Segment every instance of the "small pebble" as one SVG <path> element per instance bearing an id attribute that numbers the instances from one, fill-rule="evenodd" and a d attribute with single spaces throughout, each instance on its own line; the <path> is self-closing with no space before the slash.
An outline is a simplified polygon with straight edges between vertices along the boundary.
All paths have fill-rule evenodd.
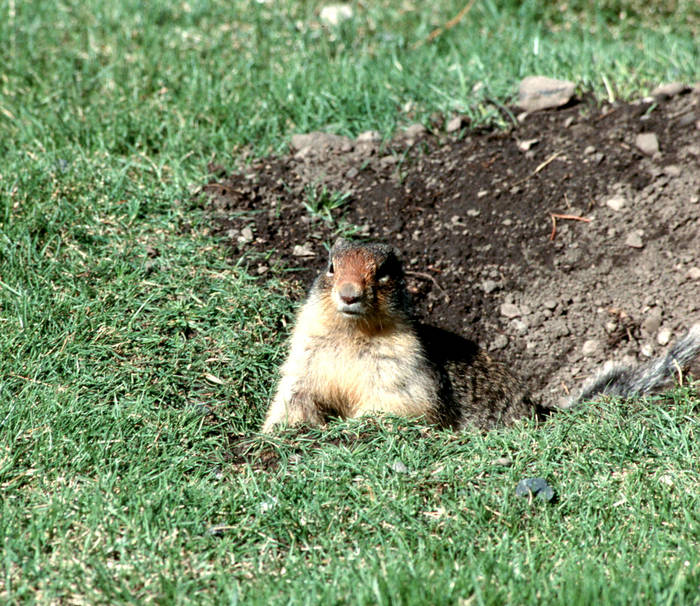
<path id="1" fill-rule="evenodd" d="M 310 245 L 307 243 L 303 245 L 295 245 L 292 250 L 292 255 L 302 257 L 310 256 L 314 256 L 315 254 L 312 249 Z"/>
<path id="2" fill-rule="evenodd" d="M 658 332 L 657 337 L 657 343 L 662 346 L 666 346 L 670 342 L 671 336 L 671 330 L 664 328 Z"/>
<path id="3" fill-rule="evenodd" d="M 504 335 L 500 334 L 495 337 L 492 341 L 490 345 L 490 350 L 494 351 L 497 350 L 504 349 L 508 344 L 508 338 Z"/>
<path id="4" fill-rule="evenodd" d="M 619 211 L 625 206 L 626 202 L 625 198 L 621 196 L 615 196 L 610 198 L 606 201 L 606 205 L 611 209 L 615 211 Z"/>
<path id="5" fill-rule="evenodd" d="M 585 341 L 582 347 L 582 354 L 587 357 L 591 356 L 597 353 L 600 349 L 600 342 L 594 339 L 590 339 Z"/>
<path id="6" fill-rule="evenodd" d="M 512 466 L 513 462 L 510 458 L 506 457 L 502 457 L 495 459 L 493 462 L 494 465 L 499 466 L 508 467 Z"/>
<path id="7" fill-rule="evenodd" d="M 640 249 L 644 246 L 642 239 L 639 233 L 637 231 L 629 233 L 626 238 L 625 243 L 627 246 Z"/>
<path id="8" fill-rule="evenodd" d="M 635 139 L 635 145 L 640 151 L 646 155 L 651 156 L 659 152 L 659 144 L 657 136 L 653 133 L 640 133 Z"/>
<path id="9" fill-rule="evenodd" d="M 453 118 L 447 122 L 446 129 L 446 133 L 454 133 L 458 131 L 462 128 L 464 124 L 464 120 L 462 116 L 458 116 Z"/>
<path id="10" fill-rule="evenodd" d="M 672 487 L 674 484 L 672 476 L 669 474 L 664 474 L 659 477 L 659 482 L 664 484 L 667 486 Z"/>
<path id="11" fill-rule="evenodd" d="M 482 283 L 482 289 L 486 294 L 490 294 L 498 289 L 499 285 L 496 281 L 492 280 L 484 280 Z"/>
<path id="12" fill-rule="evenodd" d="M 642 331 L 649 335 L 656 333 L 660 329 L 662 317 L 662 314 L 660 310 L 654 307 L 649 313 L 647 317 L 643 320 L 641 325 Z"/>
<path id="13" fill-rule="evenodd" d="M 512 325 L 515 331 L 520 334 L 525 334 L 528 330 L 528 324 L 525 322 L 519 319 L 515 319 L 512 321 Z"/>
<path id="14" fill-rule="evenodd" d="M 353 8 L 349 5 L 329 5 L 322 8 L 319 15 L 319 20 L 324 24 L 330 26 L 335 26 L 353 17 Z"/>
<path id="15" fill-rule="evenodd" d="M 270 499 L 261 502 L 259 507 L 261 513 L 265 513 L 271 510 L 276 506 L 278 501 L 276 497 L 271 497 Z"/>
<path id="16" fill-rule="evenodd" d="M 677 165 L 667 165 L 663 170 L 665 175 L 669 177 L 674 178 L 681 176 L 681 168 Z"/>
<path id="17" fill-rule="evenodd" d="M 241 234 L 238 238 L 238 242 L 244 244 L 252 241 L 254 236 L 251 227 L 246 227 L 241 230 Z"/>
<path id="18" fill-rule="evenodd" d="M 550 502 L 554 499 L 555 495 L 554 491 L 544 478 L 528 478 L 519 481 L 516 487 L 516 496 L 530 498 L 535 497 L 546 502 Z"/>
<path id="19" fill-rule="evenodd" d="M 356 141 L 359 143 L 376 143 L 381 142 L 382 136 L 380 132 L 372 130 L 368 130 L 361 133 L 357 136 Z"/>
<path id="20" fill-rule="evenodd" d="M 391 464 L 391 468 L 393 472 L 400 473 L 408 473 L 408 470 L 409 471 L 407 467 L 402 461 L 397 459 Z"/>
<path id="21" fill-rule="evenodd" d="M 688 86 L 681 82 L 672 82 L 661 85 L 657 87 L 651 91 L 650 96 L 663 99 L 663 98 L 675 96 L 688 89 Z"/>
<path id="22" fill-rule="evenodd" d="M 501 305 L 500 311 L 502 315 L 508 318 L 515 318 L 519 316 L 521 312 L 519 308 L 515 305 L 510 303 L 505 303 Z"/>

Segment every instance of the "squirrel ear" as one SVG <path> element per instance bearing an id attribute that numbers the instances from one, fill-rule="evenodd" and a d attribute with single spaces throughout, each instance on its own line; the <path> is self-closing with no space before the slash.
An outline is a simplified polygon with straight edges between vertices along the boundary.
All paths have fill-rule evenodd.
<path id="1" fill-rule="evenodd" d="M 346 248 L 350 247 L 350 241 L 344 238 L 338 237 L 334 243 L 329 252 L 330 257 L 331 257 L 340 250 Z"/>
<path id="2" fill-rule="evenodd" d="M 338 237 L 334 243 L 332 249 L 338 248 L 349 244 L 348 240 L 342 237 Z"/>

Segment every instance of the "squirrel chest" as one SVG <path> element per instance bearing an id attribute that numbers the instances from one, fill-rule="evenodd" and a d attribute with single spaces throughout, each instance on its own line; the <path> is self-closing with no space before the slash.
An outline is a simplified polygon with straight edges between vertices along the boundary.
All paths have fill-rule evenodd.
<path id="1" fill-rule="evenodd" d="M 292 377 L 286 399 L 301 397 L 310 399 L 316 408 L 345 417 L 352 417 L 374 411 L 414 416 L 425 413 L 428 405 L 435 400 L 436 389 L 418 339 L 409 331 L 396 326 L 370 335 L 358 330 L 351 334 L 332 330 L 313 330 L 313 326 L 300 325 L 306 320 L 303 315 L 295 333 L 304 336 L 293 340 L 290 356 L 283 370 L 283 376 Z M 316 319 L 312 317 L 311 322 L 316 325 Z"/>

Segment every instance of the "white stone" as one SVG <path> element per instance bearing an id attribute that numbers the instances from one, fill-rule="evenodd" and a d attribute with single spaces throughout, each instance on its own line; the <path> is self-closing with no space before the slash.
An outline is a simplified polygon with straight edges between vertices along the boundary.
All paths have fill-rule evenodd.
<path id="1" fill-rule="evenodd" d="M 329 5 L 322 8 L 319 15 L 320 21 L 326 25 L 335 26 L 353 17 L 353 6 L 337 4 L 339 5 Z"/>
<path id="2" fill-rule="evenodd" d="M 657 343 L 662 346 L 666 345 L 670 342 L 671 336 L 671 332 L 668 328 L 664 328 L 659 331 L 657 335 Z"/>
<path id="3" fill-rule="evenodd" d="M 643 248 L 644 245 L 640 234 L 636 231 L 629 233 L 625 241 L 626 245 L 633 248 Z"/>
<path id="4" fill-rule="evenodd" d="M 635 145 L 640 151 L 646 155 L 651 156 L 659 152 L 659 143 L 656 134 L 652 133 L 640 133 L 635 139 Z"/>
<path id="5" fill-rule="evenodd" d="M 295 256 L 303 257 L 310 256 L 314 256 L 315 254 L 309 244 L 305 243 L 304 245 L 296 245 L 293 247 L 292 254 Z"/>
<path id="6" fill-rule="evenodd" d="M 594 338 L 589 340 L 585 341 L 582 347 L 582 354 L 587 357 L 591 356 L 597 353 L 600 349 L 600 342 Z"/>
<path id="7" fill-rule="evenodd" d="M 447 122 L 446 127 L 446 133 L 454 133 L 459 131 L 463 127 L 464 121 L 463 117 L 459 116 L 453 118 Z"/>
<path id="8" fill-rule="evenodd" d="M 521 315 L 520 309 L 516 305 L 509 303 L 503 303 L 501 306 L 500 311 L 502 315 L 508 318 L 515 318 Z"/>
<path id="9" fill-rule="evenodd" d="M 373 130 L 369 130 L 363 132 L 358 135 L 356 141 L 359 143 L 377 143 L 382 140 L 382 136 L 380 132 Z"/>
<path id="10" fill-rule="evenodd" d="M 689 88 L 688 86 L 680 82 L 672 82 L 670 83 L 664 84 L 657 87 L 651 91 L 650 96 L 663 98 L 664 97 L 671 97 L 679 94 L 683 92 Z"/>
<path id="11" fill-rule="evenodd" d="M 615 211 L 619 211 L 626 205 L 626 201 L 624 197 L 620 196 L 615 196 L 610 198 L 606 201 L 606 205 L 611 209 Z"/>
<path id="12" fill-rule="evenodd" d="M 554 79 L 543 76 L 528 76 L 521 81 L 519 87 L 518 107 L 527 112 L 533 112 L 549 108 L 559 107 L 569 102 L 573 95 L 575 87 L 573 82 Z"/>

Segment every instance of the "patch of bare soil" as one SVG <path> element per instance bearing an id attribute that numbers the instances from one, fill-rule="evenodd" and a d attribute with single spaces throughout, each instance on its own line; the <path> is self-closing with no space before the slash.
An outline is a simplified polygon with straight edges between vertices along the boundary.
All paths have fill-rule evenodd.
<path id="1" fill-rule="evenodd" d="M 326 246 L 340 230 L 356 225 L 360 235 L 393 243 L 402 253 L 418 318 L 469 337 L 512 366 L 540 397 L 555 403 L 608 359 L 630 361 L 657 354 L 700 318 L 700 94 L 691 91 L 657 103 L 597 105 L 591 100 L 562 109 L 529 115 L 508 132 L 462 130 L 457 136 L 415 128 L 386 145 L 366 135 L 355 140 L 318 134 L 295 138 L 290 155 L 267 158 L 231 172 L 212 166 L 215 178 L 203 188 L 216 232 L 223 234 L 235 260 L 242 258 L 262 277 L 271 267 L 304 268 L 291 274 L 290 291 L 297 299 L 326 261 Z M 640 151 L 638 134 L 655 134 L 659 151 Z M 311 192 L 311 204 L 320 207 L 315 215 L 307 209 Z M 323 208 L 342 201 L 341 207 L 324 212 Z M 350 194 L 344 200 L 332 193 Z"/>

